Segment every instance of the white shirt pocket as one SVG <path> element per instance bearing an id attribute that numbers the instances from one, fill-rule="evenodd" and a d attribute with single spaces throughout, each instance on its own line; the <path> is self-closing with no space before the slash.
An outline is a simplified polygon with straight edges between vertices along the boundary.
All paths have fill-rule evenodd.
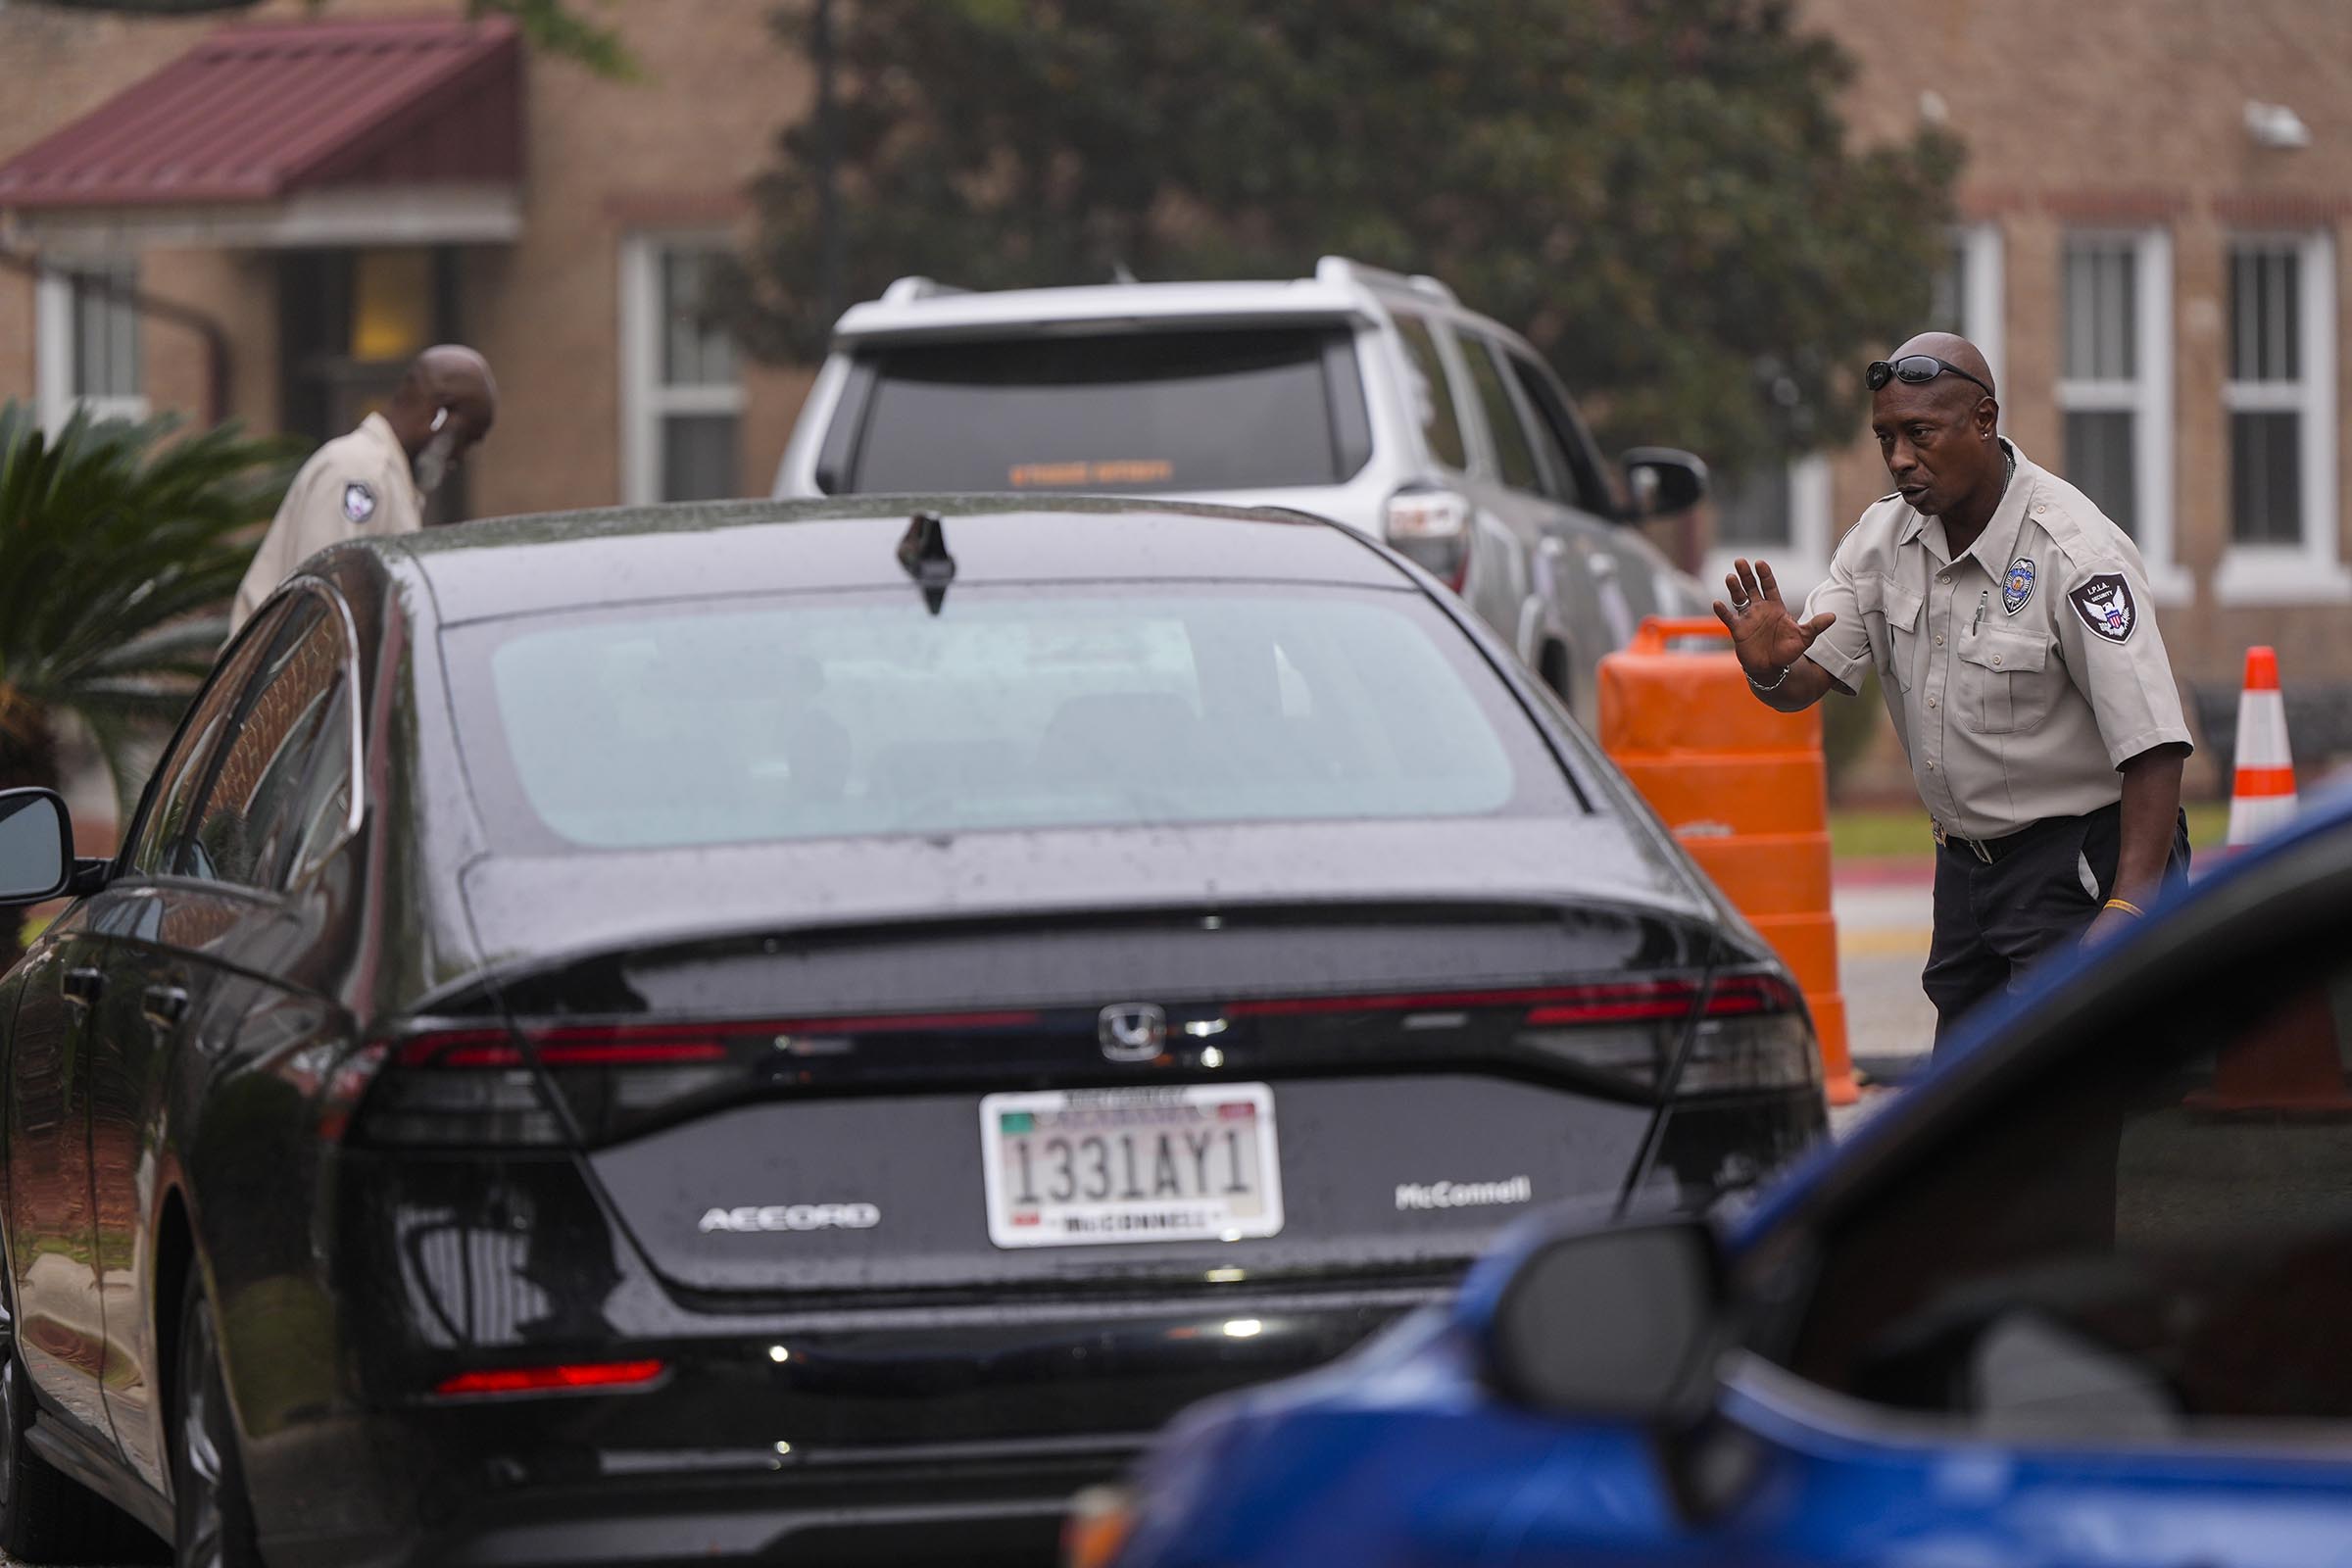
<path id="1" fill-rule="evenodd" d="M 1960 718 L 1963 727 L 1978 734 L 2006 734 L 2034 728 L 2049 714 L 2052 673 L 2047 669 L 2048 642 L 2044 637 L 1988 625 L 1959 640 Z"/>

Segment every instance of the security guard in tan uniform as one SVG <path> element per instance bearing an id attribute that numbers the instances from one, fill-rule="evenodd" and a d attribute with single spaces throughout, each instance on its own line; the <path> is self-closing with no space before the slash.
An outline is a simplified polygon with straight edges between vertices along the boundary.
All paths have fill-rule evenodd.
<path id="1" fill-rule="evenodd" d="M 486 362 L 470 348 L 445 344 L 425 350 L 410 366 L 383 414 L 369 414 L 359 428 L 320 447 L 299 470 L 242 580 L 232 608 L 231 628 L 239 627 L 305 560 L 328 546 L 355 538 L 419 530 L 425 502 L 448 474 L 488 432 L 496 415 L 496 390 Z"/>
<path id="2" fill-rule="evenodd" d="M 1934 941 L 1922 985 L 1938 1010 L 1938 1042 L 1960 1016 L 2037 959 L 2076 942 L 2096 942 L 2142 913 L 2169 879 L 2185 875 L 2188 852 L 2180 784 L 2191 744 L 2139 554 L 2130 537 L 2080 492 L 1996 435 L 1998 409 L 1988 366 L 1971 343 L 1950 334 L 1925 334 L 1869 368 L 1874 432 L 1898 491 L 1872 506 L 1842 541 L 1801 620 L 1787 611 L 1768 564 L 1740 561 L 1726 580 L 1732 604 L 1715 603 L 1757 697 L 1781 711 L 1799 711 L 1833 690 L 1851 695 L 1873 665 L 1937 838 Z"/>

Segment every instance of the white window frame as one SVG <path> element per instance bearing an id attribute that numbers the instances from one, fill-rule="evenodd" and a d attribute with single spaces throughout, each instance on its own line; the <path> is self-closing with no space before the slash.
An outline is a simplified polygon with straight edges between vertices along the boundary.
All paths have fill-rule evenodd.
<path id="1" fill-rule="evenodd" d="M 2005 369 L 2005 253 L 2003 233 L 1996 222 L 1986 221 L 1961 225 L 1952 231 L 1952 240 L 1962 254 L 1964 268 L 1961 333 L 1981 349 L 1993 374 L 1995 386 L 2002 387 Z"/>
<path id="2" fill-rule="evenodd" d="M 1790 461 L 1784 469 L 1790 536 L 1785 546 L 1761 545 L 1754 542 L 1716 543 L 1707 554 L 1702 584 L 1719 584 L 1738 559 L 1768 561 L 1792 611 L 1798 608 L 1814 586 L 1826 579 L 1835 538 L 1832 526 L 1832 483 L 1830 456 L 1815 452 Z"/>
<path id="3" fill-rule="evenodd" d="M 621 243 L 619 284 L 621 492 L 624 505 L 650 505 L 662 499 L 662 422 L 665 416 L 684 415 L 745 416 L 746 394 L 739 365 L 736 378 L 727 385 L 670 386 L 661 380 L 662 336 L 664 326 L 661 258 L 672 249 L 732 249 L 733 239 L 727 232 L 709 230 L 661 230 L 630 234 Z"/>
<path id="4" fill-rule="evenodd" d="M 93 418 L 146 419 L 151 410 L 147 395 L 79 396 L 74 391 L 77 372 L 72 270 L 130 265 L 136 270 L 136 256 L 78 255 L 72 257 L 44 256 L 35 290 L 35 408 L 40 424 L 46 430 L 57 431 L 78 408 L 87 411 Z M 133 311 L 134 323 L 143 333 L 144 323 Z M 144 354 L 140 364 L 144 380 Z"/>
<path id="5" fill-rule="evenodd" d="M 2056 388 L 2060 417 L 2060 450 L 2051 459 L 2063 463 L 2063 416 L 2069 413 L 2125 412 L 2134 415 L 2134 482 L 2138 514 L 2133 520 L 2133 537 L 2147 571 L 2153 596 L 2161 604 L 2185 604 L 2195 599 L 2194 577 L 2179 563 L 2174 520 L 2175 490 L 2174 301 L 2172 239 L 2168 229 L 2154 227 L 2139 229 L 2070 229 L 2062 236 L 2058 306 L 2060 334 L 2067 330 L 2064 257 L 2067 242 L 2125 244 L 2134 253 L 2135 355 L 2138 372 L 2132 381 L 2075 379 L 2061 375 Z"/>
<path id="6" fill-rule="evenodd" d="M 2224 417 L 2238 412 L 2291 412 L 2301 414 L 2302 539 L 2295 545 L 2238 543 L 2233 536 L 2233 518 L 2225 519 L 2225 553 L 2214 579 L 2214 598 L 2224 606 L 2339 603 L 2352 599 L 2352 573 L 2341 561 L 2337 533 L 2336 317 L 2334 246 L 2327 231 L 2288 233 L 2242 231 L 2229 235 L 2225 268 L 2241 245 L 2292 246 L 2298 255 L 2300 331 L 2298 383 L 2224 381 Z M 2223 451 L 2233 456 L 2226 428 Z"/>

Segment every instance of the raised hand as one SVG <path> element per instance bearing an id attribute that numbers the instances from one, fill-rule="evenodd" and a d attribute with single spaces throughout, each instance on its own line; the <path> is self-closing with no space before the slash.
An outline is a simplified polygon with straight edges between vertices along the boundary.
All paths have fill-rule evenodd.
<path id="1" fill-rule="evenodd" d="M 1783 676 L 1836 619 L 1835 613 L 1827 612 L 1800 622 L 1786 608 L 1770 565 L 1759 559 L 1753 564 L 1741 558 L 1725 579 L 1731 602 L 1714 601 L 1713 612 L 1732 633 L 1736 652 L 1745 672 L 1756 682 L 1769 685 Z"/>

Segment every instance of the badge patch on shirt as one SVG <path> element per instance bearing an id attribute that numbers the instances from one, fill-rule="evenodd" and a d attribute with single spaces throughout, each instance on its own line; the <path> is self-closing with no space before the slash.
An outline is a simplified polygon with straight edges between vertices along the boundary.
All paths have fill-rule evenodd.
<path id="1" fill-rule="evenodd" d="M 2031 599 L 2035 581 L 2035 564 L 2031 559 L 2019 557 L 2009 564 L 2004 581 L 2003 600 L 2006 612 L 2014 617 Z"/>
<path id="2" fill-rule="evenodd" d="M 345 486 L 342 497 L 342 512 L 348 521 L 357 524 L 365 523 L 371 517 L 376 508 L 376 499 L 371 489 L 363 482 L 353 481 Z"/>
<path id="3" fill-rule="evenodd" d="M 2128 641 L 2136 623 L 2136 611 L 2129 584 L 2120 573 L 2101 573 L 2090 577 L 2067 596 L 2086 625 L 2095 633 L 2109 641 L 2120 644 Z"/>

